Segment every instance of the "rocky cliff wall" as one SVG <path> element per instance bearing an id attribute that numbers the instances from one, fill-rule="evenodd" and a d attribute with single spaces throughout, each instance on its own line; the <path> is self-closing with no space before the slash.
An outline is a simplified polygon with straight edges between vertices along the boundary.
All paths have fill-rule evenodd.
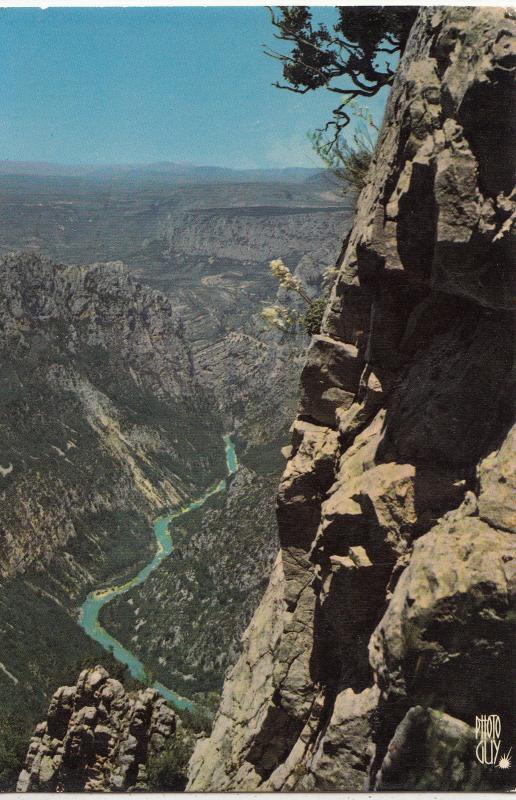
<path id="1" fill-rule="evenodd" d="M 320 336 L 313 337 L 303 374 L 300 413 L 293 426 L 292 446 L 276 503 L 282 548 L 267 591 L 245 635 L 242 655 L 228 677 L 212 736 L 198 745 L 190 764 L 190 790 L 332 790 L 397 789 L 460 790 L 515 786 L 511 769 L 480 764 L 475 755 L 475 720 L 481 713 L 501 716 L 500 756 L 511 748 L 510 727 L 516 514 L 511 370 L 513 343 L 512 183 L 514 159 L 514 22 L 503 8 L 421 8 L 395 79 L 367 186 L 363 191 Z"/>

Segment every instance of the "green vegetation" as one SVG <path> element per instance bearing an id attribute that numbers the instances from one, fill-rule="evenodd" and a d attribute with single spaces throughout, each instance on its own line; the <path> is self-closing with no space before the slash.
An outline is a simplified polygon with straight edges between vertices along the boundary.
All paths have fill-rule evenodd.
<path id="1" fill-rule="evenodd" d="M 152 451 L 155 466 L 137 459 L 139 467 L 148 474 L 151 481 L 160 478 L 160 469 L 172 474 L 176 486 L 179 479 L 189 490 L 200 489 L 216 479 L 225 469 L 224 453 L 219 440 L 223 432 L 218 415 L 214 411 L 211 399 L 199 388 L 194 396 L 183 396 L 178 400 L 168 397 L 157 397 L 154 385 L 136 384 L 123 360 L 116 354 L 100 347 L 84 347 L 79 355 L 80 366 L 91 382 L 110 399 L 120 415 L 124 426 L 146 426 L 159 432 L 166 442 Z"/>
<path id="2" fill-rule="evenodd" d="M 186 729 L 196 734 L 201 734 L 206 737 L 211 733 L 214 715 L 218 707 L 221 696 L 219 692 L 195 692 L 191 699 L 197 704 L 191 709 L 180 709 L 176 711 Z M 215 705 L 213 702 L 213 697 L 217 698 Z"/>
<path id="3" fill-rule="evenodd" d="M 158 756 L 150 757 L 148 765 L 149 787 L 150 791 L 173 792 L 184 791 L 187 781 L 187 767 L 194 748 L 195 740 L 176 735 L 165 750 Z"/>
<path id="4" fill-rule="evenodd" d="M 18 777 L 23 765 L 33 725 L 29 719 L 18 712 L 10 714 L 1 709 L 0 714 L 0 792 L 10 792 L 15 791 Z"/>
<path id="5" fill-rule="evenodd" d="M 98 655 L 88 655 L 80 658 L 68 668 L 67 678 L 64 678 L 64 685 L 72 685 L 76 682 L 81 670 L 94 668 L 98 665 L 103 666 L 108 672 L 111 677 L 116 679 L 123 683 L 125 689 L 129 692 L 138 690 L 142 688 L 142 684 L 137 680 L 133 678 L 126 665 L 120 663 L 112 657 L 110 653 L 103 651 Z"/>
<path id="6" fill-rule="evenodd" d="M 277 547 L 274 502 L 279 470 L 260 475 L 246 469 L 248 456 L 242 455 L 242 469 L 229 482 L 228 492 L 210 498 L 206 505 L 175 520 L 171 529 L 174 551 L 144 584 L 113 600 L 100 611 L 100 623 L 114 636 L 137 655 L 161 682 L 205 707 L 210 702 L 205 693 L 220 691 L 226 669 L 236 658 L 240 637 L 263 592 Z M 209 723 L 209 719 L 196 719 L 188 724 L 203 731 Z"/>
<path id="7" fill-rule="evenodd" d="M 84 515 L 75 522 L 76 536 L 67 543 L 67 549 L 81 565 L 96 572 L 95 588 L 104 582 L 120 581 L 127 575 L 131 575 L 154 554 L 155 542 L 150 521 L 143 515 L 136 512 L 102 510 L 98 512 Z M 98 555 L 89 547 L 85 546 L 88 541 L 87 533 L 94 530 L 97 536 L 102 539 L 102 560 L 99 564 Z M 97 564 L 93 564 L 96 556 Z"/>
<path id="8" fill-rule="evenodd" d="M 112 657 L 86 635 L 66 608 L 58 604 L 48 592 L 52 587 L 45 575 L 32 575 L 4 582 L 0 588 L 0 634 L 2 638 L 2 660 L 17 682 L 0 673 L 0 708 L 10 711 L 18 711 L 25 705 L 22 700 L 26 700 L 28 714 L 33 722 L 37 721 L 45 711 L 52 693 L 60 686 L 75 683 L 80 669 L 102 663 L 111 674 L 121 675 L 127 684 L 128 674 Z"/>
<path id="9" fill-rule="evenodd" d="M 362 106 L 352 101 L 347 105 L 361 121 L 356 127 L 349 141 L 341 131 L 337 136 L 330 137 L 323 131 L 316 131 L 309 136 L 314 150 L 321 159 L 326 167 L 334 176 L 341 191 L 345 194 L 351 191 L 358 193 L 364 188 L 373 156 L 378 129 L 369 111 Z"/>
<path id="10" fill-rule="evenodd" d="M 281 453 L 281 448 L 285 446 L 289 441 L 289 437 L 288 428 L 286 428 L 281 435 L 273 440 L 259 444 L 248 446 L 244 453 L 240 457 L 241 463 L 264 477 L 271 476 L 278 481 L 285 465 L 285 460 Z"/>
<path id="11" fill-rule="evenodd" d="M 324 296 L 312 298 L 304 288 L 299 278 L 295 277 L 281 259 L 275 259 L 269 263 L 272 274 L 278 279 L 280 288 L 296 293 L 303 300 L 307 307 L 303 313 L 292 307 L 288 308 L 284 305 L 265 306 L 262 310 L 262 317 L 269 326 L 275 327 L 283 332 L 294 333 L 304 333 L 310 335 L 319 334 L 325 308 L 329 298 L 330 289 L 337 272 L 336 268 L 330 267 L 324 272 Z"/>
<path id="12" fill-rule="evenodd" d="M 325 165 L 335 175 L 344 191 L 359 191 L 363 188 L 374 148 L 374 139 L 365 126 L 357 125 L 351 137 L 346 138 L 343 132 L 352 120 L 362 120 L 367 112 L 356 100 L 372 97 L 391 84 L 394 77 L 396 60 L 404 48 L 417 13 L 417 7 L 362 7 L 342 6 L 335 9 L 337 16 L 334 26 L 315 22 L 310 7 L 281 7 L 279 11 L 271 10 L 272 23 L 276 30 L 275 39 L 289 44 L 290 52 L 286 53 L 266 48 L 265 53 L 282 63 L 284 83 L 275 82 L 275 87 L 301 94 L 323 88 L 338 96 L 339 101 L 325 125 L 310 136 L 314 149 Z"/>
<path id="13" fill-rule="evenodd" d="M 320 332 L 323 315 L 326 307 L 328 298 L 326 295 L 315 299 L 310 305 L 310 306 L 301 319 L 301 324 L 309 335 L 314 335 Z"/>
<path id="14" fill-rule="evenodd" d="M 340 101 L 334 110 L 332 118 L 325 126 L 326 131 L 331 130 L 336 141 L 343 128 L 350 123 L 350 103 L 358 98 L 372 97 L 384 87 L 391 84 L 395 73 L 392 62 L 403 49 L 418 11 L 417 7 L 364 7 L 342 6 L 335 8 L 337 18 L 333 26 L 315 22 L 310 7 L 296 6 L 271 10 L 272 23 L 275 28 L 275 38 L 290 45 L 290 52 L 284 53 L 266 48 L 265 53 L 281 62 L 285 84 L 276 83 L 276 87 L 301 94 L 323 88 L 337 95 Z"/>

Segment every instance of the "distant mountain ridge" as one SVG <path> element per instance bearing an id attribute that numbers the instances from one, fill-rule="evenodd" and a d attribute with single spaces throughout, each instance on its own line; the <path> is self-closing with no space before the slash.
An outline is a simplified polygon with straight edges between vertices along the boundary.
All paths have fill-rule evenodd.
<path id="1" fill-rule="evenodd" d="M 298 167 L 259 169 L 237 169 L 215 166 L 178 163 L 168 161 L 151 163 L 92 165 L 73 165 L 45 162 L 31 162 L 2 160 L 0 164 L 0 175 L 21 175 L 37 177 L 82 177 L 101 181 L 114 179 L 137 180 L 144 178 L 161 179 L 178 183 L 265 182 L 281 180 L 286 182 L 301 183 L 325 174 L 325 170 L 316 167 L 310 168 Z"/>

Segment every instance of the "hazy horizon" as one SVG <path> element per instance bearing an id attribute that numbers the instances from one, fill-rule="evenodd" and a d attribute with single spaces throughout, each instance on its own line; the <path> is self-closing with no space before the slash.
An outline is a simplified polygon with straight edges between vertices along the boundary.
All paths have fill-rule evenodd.
<path id="1" fill-rule="evenodd" d="M 198 163 L 191 161 L 178 161 L 170 159 L 165 160 L 116 162 L 112 161 L 101 162 L 81 161 L 68 162 L 26 159 L 14 159 L 6 158 L 0 160 L 0 166 L 9 164 L 31 166 L 55 166 L 72 169 L 79 168 L 98 170 L 103 168 L 114 167 L 124 168 L 129 167 L 151 167 L 164 166 L 194 169 L 218 169 L 232 171 L 260 171 L 303 170 L 309 171 L 324 170 L 324 165 L 292 166 L 254 167 L 237 167 L 227 166 L 216 163 Z"/>

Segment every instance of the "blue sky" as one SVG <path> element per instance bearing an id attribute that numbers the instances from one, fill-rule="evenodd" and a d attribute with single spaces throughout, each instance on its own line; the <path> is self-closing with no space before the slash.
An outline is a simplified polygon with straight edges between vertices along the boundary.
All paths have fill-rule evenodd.
<path id="1" fill-rule="evenodd" d="M 281 64 L 263 55 L 262 44 L 275 45 L 269 15 L 265 7 L 179 8 L 96 8 L 0 9 L 0 159 L 87 164 L 152 162 L 166 160 L 242 168 L 310 166 L 318 163 L 305 134 L 327 121 L 336 96 L 322 90 L 302 96 L 273 88 L 270 84 L 281 77 Z M 384 98 L 375 98 L 372 110 L 380 119 Z M 316 12 L 332 20 L 331 8 Z"/>

